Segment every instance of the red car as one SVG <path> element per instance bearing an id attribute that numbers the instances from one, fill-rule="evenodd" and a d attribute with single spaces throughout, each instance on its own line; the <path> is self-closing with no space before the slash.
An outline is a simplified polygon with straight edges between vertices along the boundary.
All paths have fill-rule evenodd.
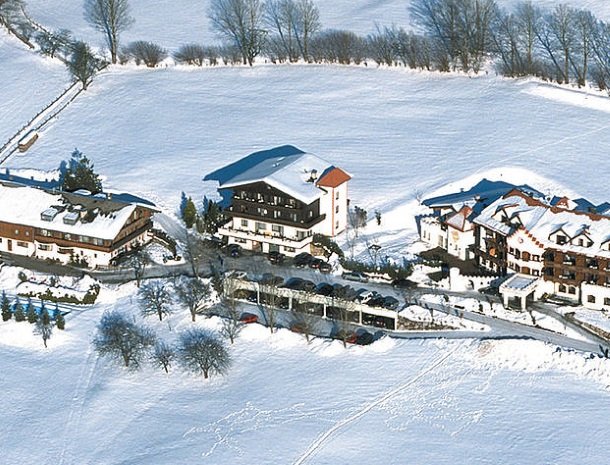
<path id="1" fill-rule="evenodd" d="M 247 324 L 251 323 L 255 323 L 258 322 L 258 316 L 254 314 L 248 313 L 243 313 L 240 317 L 240 322 Z"/>

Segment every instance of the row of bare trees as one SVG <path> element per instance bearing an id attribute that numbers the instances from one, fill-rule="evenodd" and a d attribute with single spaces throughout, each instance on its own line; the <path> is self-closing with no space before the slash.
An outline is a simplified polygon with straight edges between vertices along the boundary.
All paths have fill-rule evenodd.
<path id="1" fill-rule="evenodd" d="M 499 8 L 494 0 L 414 0 L 410 7 L 412 17 L 428 39 L 431 50 L 442 51 L 447 60 L 447 68 L 478 71 L 487 59 L 496 59 L 500 73 L 511 77 L 533 75 L 563 83 L 574 82 L 581 86 L 588 80 L 594 81 L 603 89 L 607 88 L 610 76 L 610 25 L 598 19 L 589 11 L 560 4 L 552 9 L 545 9 L 528 0 L 519 3 L 510 11 Z"/>

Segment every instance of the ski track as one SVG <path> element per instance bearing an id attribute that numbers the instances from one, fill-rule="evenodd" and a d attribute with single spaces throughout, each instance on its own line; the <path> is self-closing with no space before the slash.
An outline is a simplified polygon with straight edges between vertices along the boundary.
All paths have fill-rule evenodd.
<path id="1" fill-rule="evenodd" d="M 358 420 L 367 413 L 376 407 L 384 403 L 405 389 L 414 384 L 428 374 L 446 362 L 453 354 L 457 349 L 463 347 L 464 343 L 455 346 L 454 349 L 436 359 L 433 363 L 403 384 L 401 384 L 372 402 L 367 404 L 356 413 L 340 421 L 316 439 L 301 456 L 297 458 L 293 465 L 301 465 L 305 463 L 323 447 L 328 440 L 342 429 Z"/>
<path id="2" fill-rule="evenodd" d="M 72 399 L 69 415 L 64 428 L 63 437 L 63 443 L 59 457 L 57 461 L 52 463 L 59 465 L 63 465 L 69 448 L 74 441 L 75 434 L 78 430 L 81 421 L 86 399 L 86 395 L 97 367 L 98 357 L 90 344 L 87 356 L 80 373 Z"/>

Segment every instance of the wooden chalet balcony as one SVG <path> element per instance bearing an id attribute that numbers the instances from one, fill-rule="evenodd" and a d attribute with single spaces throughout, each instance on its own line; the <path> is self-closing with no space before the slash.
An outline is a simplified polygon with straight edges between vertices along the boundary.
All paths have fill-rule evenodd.
<path id="1" fill-rule="evenodd" d="M 278 245 L 292 247 L 296 249 L 300 249 L 313 241 L 313 234 L 300 239 L 295 237 L 286 237 L 267 231 L 253 231 L 230 228 L 229 223 L 219 228 L 218 233 L 223 236 L 229 236 L 235 238 L 260 242 L 263 242 Z"/>
<path id="2" fill-rule="evenodd" d="M 245 212 L 235 210 L 233 206 L 224 211 L 229 217 L 242 219 L 248 219 L 261 222 L 286 226 L 302 229 L 308 229 L 325 220 L 327 214 L 322 214 L 308 220 L 298 218 L 294 221 L 289 219 L 281 218 L 275 218 L 270 215 L 263 215 L 253 212 L 255 213 L 249 211 Z"/>

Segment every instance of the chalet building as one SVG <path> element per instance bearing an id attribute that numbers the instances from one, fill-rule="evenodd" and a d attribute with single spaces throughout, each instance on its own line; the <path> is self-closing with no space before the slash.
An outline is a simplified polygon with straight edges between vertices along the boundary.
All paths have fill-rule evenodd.
<path id="1" fill-rule="evenodd" d="M 313 235 L 317 233 L 332 237 L 344 231 L 347 225 L 348 211 L 348 182 L 351 178 L 349 174 L 316 156 L 302 151 L 292 146 L 284 146 L 254 153 L 206 176 L 203 180 L 211 180 L 219 182 L 219 190 L 227 204 L 225 210 L 230 220 L 219 229 L 219 234 L 229 243 L 235 243 L 247 249 L 266 253 L 276 251 L 292 256 L 304 251 L 309 251 Z"/>
<path id="2" fill-rule="evenodd" d="M 105 194 L 91 195 L 48 190 L 0 180 L 0 252 L 56 261 L 63 263 L 77 262 L 93 267 L 109 265 L 112 258 L 129 250 L 137 244 L 142 244 L 149 240 L 149 231 L 152 226 L 152 217 L 156 210 L 153 205 L 148 202 L 126 194 Z"/>
<path id="3" fill-rule="evenodd" d="M 439 247 L 445 250 L 450 254 L 462 260 L 469 260 L 474 258 L 475 228 L 473 221 L 481 211 L 502 196 L 514 189 L 518 189 L 536 196 L 543 196 L 538 191 L 526 185 L 518 186 L 502 181 L 491 181 L 484 179 L 468 190 L 423 200 L 423 204 L 433 210 L 433 214 L 425 216 L 419 218 L 420 238 L 432 247 Z"/>
<path id="4" fill-rule="evenodd" d="M 553 294 L 577 302 L 594 309 L 610 309 L 610 217 L 576 208 L 574 202 L 547 202 L 528 195 L 518 190 L 513 190 L 490 205 L 475 220 L 475 253 L 480 267 L 502 274 L 515 274 L 513 281 L 520 284 L 511 288 L 509 281 L 504 288 L 505 297 L 519 295 L 524 298 L 537 298 L 545 294 Z M 521 291 L 529 289 L 526 295 Z"/>

